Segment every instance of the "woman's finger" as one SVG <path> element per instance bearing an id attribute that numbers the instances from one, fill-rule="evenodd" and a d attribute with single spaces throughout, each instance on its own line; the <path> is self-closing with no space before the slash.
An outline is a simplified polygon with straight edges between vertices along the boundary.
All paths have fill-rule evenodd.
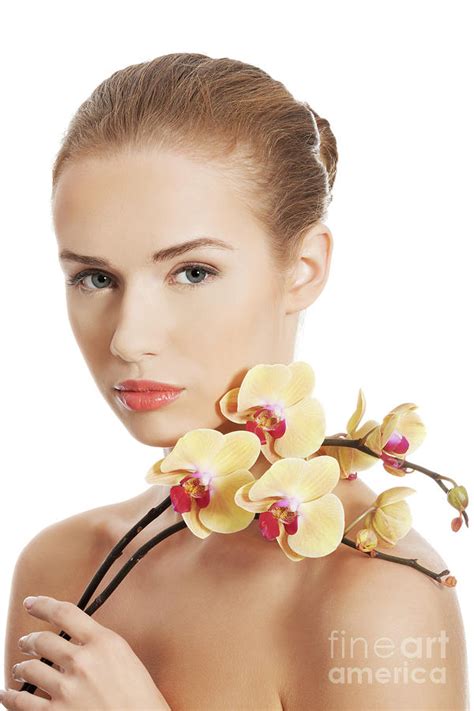
<path id="1" fill-rule="evenodd" d="M 50 700 L 32 694 L 26 691 L 10 690 L 2 690 L 0 693 L 0 701 L 4 707 L 10 711 L 47 711 L 50 707 Z"/>
<path id="2" fill-rule="evenodd" d="M 18 644 L 21 650 L 25 653 L 39 658 L 43 657 L 58 665 L 67 671 L 74 662 L 74 656 L 77 651 L 77 645 L 50 631 L 37 631 L 24 636 L 19 639 Z"/>
<path id="3" fill-rule="evenodd" d="M 57 670 L 38 659 L 26 660 L 15 665 L 12 670 L 13 677 L 18 681 L 31 683 L 42 689 L 54 698 L 59 697 L 62 693 L 64 686 L 64 673 Z"/>
<path id="4" fill-rule="evenodd" d="M 25 602 L 28 598 L 25 599 L 24 603 L 29 613 L 36 617 L 47 621 L 58 627 L 66 632 L 79 643 L 84 644 L 91 640 L 104 628 L 87 614 L 73 603 L 68 601 L 61 601 L 51 597 L 41 595 L 33 598 L 32 604 L 28 607 Z"/>

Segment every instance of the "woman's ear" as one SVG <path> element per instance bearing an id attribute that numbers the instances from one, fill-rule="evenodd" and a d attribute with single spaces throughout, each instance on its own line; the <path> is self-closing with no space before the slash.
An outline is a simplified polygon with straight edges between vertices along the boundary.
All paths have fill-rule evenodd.
<path id="1" fill-rule="evenodd" d="M 316 300 L 323 288 L 328 277 L 333 245 L 332 233 L 328 227 L 319 221 L 317 224 L 311 227 L 303 239 L 297 256 L 287 278 L 286 297 L 286 313 L 289 314 L 303 310 Z"/>

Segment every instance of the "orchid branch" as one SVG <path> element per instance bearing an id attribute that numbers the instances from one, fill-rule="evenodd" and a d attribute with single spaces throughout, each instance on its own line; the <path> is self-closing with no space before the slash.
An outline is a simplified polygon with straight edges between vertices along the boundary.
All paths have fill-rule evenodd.
<path id="1" fill-rule="evenodd" d="M 376 510 L 376 506 L 372 506 L 365 510 L 356 518 L 345 528 L 344 533 L 345 534 L 350 530 L 359 522 L 370 512 Z"/>
<path id="2" fill-rule="evenodd" d="M 84 609 L 100 583 L 112 565 L 122 554 L 125 547 L 145 528 L 171 505 L 171 499 L 169 495 L 163 502 L 149 510 L 118 542 L 106 557 L 88 585 L 77 605 L 80 609 Z"/>
<path id="3" fill-rule="evenodd" d="M 406 558 L 384 553 L 374 549 L 367 552 L 358 550 L 356 543 L 350 539 L 344 536 L 340 542 L 351 547 L 370 557 L 379 558 L 411 567 L 425 574 L 439 582 L 443 583 L 442 577 L 449 574 L 450 570 L 446 569 L 438 573 L 436 573 L 419 564 L 417 558 Z"/>
<path id="4" fill-rule="evenodd" d="M 451 481 L 455 487 L 459 485 L 450 477 L 434 472 L 420 465 L 404 460 L 400 460 L 400 466 L 406 473 L 410 473 L 416 470 L 426 475 L 435 481 L 438 486 L 447 494 L 449 490 L 443 480 Z M 330 438 L 325 438 L 321 446 L 350 447 L 370 455 L 376 458 L 381 459 L 380 455 L 373 451 L 363 443 L 363 439 L 350 439 L 346 437 L 332 437 Z M 468 516 L 465 510 L 461 512 L 467 526 L 469 525 Z M 396 458 L 392 453 L 390 456 Z"/>

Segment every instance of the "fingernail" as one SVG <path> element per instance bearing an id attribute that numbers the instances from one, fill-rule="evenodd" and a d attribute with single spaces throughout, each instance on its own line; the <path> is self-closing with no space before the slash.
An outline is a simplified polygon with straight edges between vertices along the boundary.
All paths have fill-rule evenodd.
<path id="1" fill-rule="evenodd" d="M 37 598 L 34 596 L 29 596 L 24 599 L 23 603 L 26 608 L 26 609 L 30 609 L 34 603 Z"/>

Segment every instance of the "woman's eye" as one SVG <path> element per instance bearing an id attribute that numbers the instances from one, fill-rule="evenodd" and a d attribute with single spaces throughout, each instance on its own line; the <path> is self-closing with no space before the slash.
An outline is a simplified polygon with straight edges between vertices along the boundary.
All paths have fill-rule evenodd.
<path id="1" fill-rule="evenodd" d="M 110 281 L 113 281 L 112 278 L 103 272 L 95 270 L 86 270 L 80 272 L 72 277 L 68 278 L 66 283 L 71 286 L 75 286 L 81 288 L 86 291 L 102 290 L 110 286 Z M 92 287 L 83 283 L 89 276 L 91 279 Z"/>
<path id="2" fill-rule="evenodd" d="M 205 281 L 209 281 L 209 276 L 217 276 L 217 271 L 199 264 L 194 264 L 182 267 L 181 267 L 173 273 L 173 278 L 179 275 L 183 275 L 184 279 L 183 281 L 176 280 L 176 283 L 183 286 L 189 286 L 191 287 L 199 285 Z"/>

